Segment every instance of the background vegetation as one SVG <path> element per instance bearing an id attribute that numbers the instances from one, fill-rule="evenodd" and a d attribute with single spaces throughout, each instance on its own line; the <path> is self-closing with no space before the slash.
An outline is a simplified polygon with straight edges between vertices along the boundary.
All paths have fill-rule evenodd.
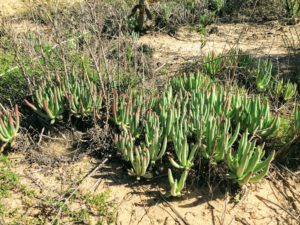
<path id="1" fill-rule="evenodd" d="M 239 191 L 250 182 L 257 182 L 266 176 L 272 161 L 283 164 L 292 170 L 299 170 L 299 142 L 300 134 L 299 93 L 300 81 L 299 72 L 279 74 L 271 58 L 259 58 L 237 49 L 219 55 L 213 52 L 194 62 L 192 69 L 179 68 L 174 78 L 164 77 L 161 88 L 150 85 L 150 81 L 156 79 L 152 61 L 153 51 L 148 45 L 139 45 L 138 38 L 150 31 L 175 35 L 179 27 L 186 26 L 205 35 L 207 26 L 216 22 L 239 22 L 260 23 L 276 19 L 289 25 L 297 23 L 300 7 L 298 0 L 238 1 L 213 0 L 203 1 L 197 0 L 149 2 L 153 20 L 140 29 L 136 16 L 128 18 L 136 1 L 94 1 L 90 0 L 70 5 L 58 5 L 51 1 L 38 1 L 29 5 L 29 9 L 19 17 L 40 26 L 40 32 L 30 31 L 15 33 L 11 26 L 13 18 L 3 17 L 0 33 L 0 100 L 1 104 L 0 125 L 0 138 L 5 155 L 14 150 L 30 152 L 30 147 L 26 149 L 17 148 L 25 142 L 38 143 L 42 133 L 54 137 L 63 133 L 79 131 L 84 134 L 73 143 L 80 149 L 74 159 L 87 152 L 96 157 L 124 159 L 124 168 L 134 177 L 150 179 L 158 174 L 168 174 L 170 187 L 167 192 L 175 198 L 184 194 L 184 187 L 195 177 L 211 184 L 233 182 L 232 192 Z M 107 203 L 107 194 L 98 196 L 76 196 L 74 201 L 82 201 L 91 211 L 70 212 L 66 205 L 57 205 L 67 217 L 84 221 L 92 211 L 104 218 L 103 212 L 109 211 L 110 216 L 103 219 L 114 222 L 115 212 L 107 208 L 114 208 L 113 204 Z M 31 193 L 18 183 L 18 176 L 9 170 L 9 164 L 5 156 L 1 156 L 0 166 L 0 195 L 4 196 L 11 190 L 16 188 L 23 194 Z M 298 57 L 299 46 L 293 46 L 292 57 Z M 56 220 L 55 213 L 42 221 Z M 5 210 L 1 210 L 1 217 L 5 217 Z M 211 109 L 206 111 L 198 106 Z M 229 112 L 223 112 L 228 107 Z"/>

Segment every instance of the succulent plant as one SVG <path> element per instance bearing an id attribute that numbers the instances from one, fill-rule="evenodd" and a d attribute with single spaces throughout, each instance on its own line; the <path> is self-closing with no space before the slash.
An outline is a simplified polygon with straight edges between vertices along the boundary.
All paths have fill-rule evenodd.
<path id="1" fill-rule="evenodd" d="M 273 160 L 275 155 L 275 151 L 273 151 L 266 159 L 262 161 L 265 153 L 262 146 L 256 146 L 256 141 L 252 142 L 248 140 L 248 134 L 249 133 L 245 132 L 242 137 L 239 143 L 239 146 L 236 152 L 230 151 L 226 152 L 226 163 L 228 167 L 229 171 L 229 177 L 237 182 L 241 186 L 245 185 L 248 183 L 256 183 L 260 181 L 268 172 L 270 165 L 271 161 Z"/>
<path id="2" fill-rule="evenodd" d="M 240 118 L 235 118 L 241 123 L 241 127 L 245 130 L 246 128 L 251 134 L 256 133 L 264 138 L 266 138 L 275 132 L 278 128 L 280 124 L 280 116 L 272 117 L 269 104 L 267 100 L 263 101 L 260 97 L 251 97 L 249 100 L 247 96 L 243 96 L 242 101 L 242 108 L 239 110 L 241 111 Z"/>
<path id="3" fill-rule="evenodd" d="M 136 176 L 139 181 L 141 176 L 148 179 L 153 177 L 151 173 L 147 171 L 147 169 L 150 164 L 150 154 L 148 149 L 144 147 L 138 146 L 139 147 L 136 146 L 133 151 L 130 151 L 130 161 L 133 168 L 128 172 L 130 176 Z"/>
<path id="4" fill-rule="evenodd" d="M 296 95 L 297 89 L 297 85 L 289 82 L 285 85 L 284 95 L 283 95 L 285 100 L 287 101 L 291 99 Z"/>
<path id="5" fill-rule="evenodd" d="M 178 162 L 171 158 L 170 159 L 171 164 L 176 168 L 181 169 L 187 169 L 191 168 L 194 164 L 194 158 L 196 153 L 199 148 L 200 147 L 196 144 L 190 146 L 188 143 L 187 136 L 188 130 L 187 126 L 187 122 L 185 118 L 183 117 L 182 117 L 178 120 L 177 120 L 174 126 L 174 130 L 173 143 L 175 152 L 177 157 L 176 157 Z"/>
<path id="6" fill-rule="evenodd" d="M 273 89 L 274 89 L 277 96 L 279 97 L 283 96 L 284 88 L 284 83 L 283 79 L 278 80 L 277 83 L 276 81 L 274 86 Z"/>
<path id="7" fill-rule="evenodd" d="M 146 145 L 149 150 L 150 154 L 151 162 L 153 165 L 155 162 L 163 157 L 166 151 L 168 139 L 167 135 L 161 127 L 160 121 L 159 120 L 159 116 L 156 115 L 156 113 L 150 111 L 147 115 L 146 119 L 145 132 L 145 141 Z"/>
<path id="8" fill-rule="evenodd" d="M 170 187 L 171 185 L 170 195 L 174 197 L 180 197 L 182 195 L 182 191 L 185 186 L 185 184 L 188 174 L 189 171 L 188 170 L 184 170 L 182 173 L 179 182 L 176 178 L 174 181 L 173 175 L 171 169 L 169 169 L 168 172 L 168 176 Z"/>
<path id="9" fill-rule="evenodd" d="M 70 112 L 77 117 L 83 117 L 94 116 L 95 118 L 99 118 L 99 112 L 102 106 L 102 98 L 101 93 L 97 89 L 96 85 L 84 76 L 80 77 L 74 74 L 68 76 L 65 80 L 65 94 Z"/>
<path id="10" fill-rule="evenodd" d="M 176 101 L 177 97 L 176 94 L 174 98 L 173 94 L 173 90 L 171 86 L 167 91 L 163 93 L 162 97 L 156 103 L 154 110 L 159 116 L 159 120 L 162 128 L 163 130 L 163 134 L 167 136 L 168 137 L 170 137 L 172 132 L 174 121 L 174 115 L 175 117 L 174 110 L 174 106 L 177 100 Z"/>
<path id="11" fill-rule="evenodd" d="M 174 104 L 175 104 L 177 97 L 174 93 L 172 86 L 169 86 L 168 88 L 162 95 L 157 102 L 156 106 L 155 107 L 155 111 L 158 113 L 164 112 L 168 109 Z"/>
<path id="12" fill-rule="evenodd" d="M 261 137 L 265 139 L 269 137 L 271 135 L 280 127 L 281 120 L 278 114 L 273 120 L 268 127 L 264 128 L 263 129 L 258 131 L 258 133 Z"/>
<path id="13" fill-rule="evenodd" d="M 268 86 L 271 79 L 272 73 L 272 69 L 273 65 L 271 61 L 269 60 L 262 60 L 260 59 L 258 63 L 258 64 L 257 68 L 255 72 L 256 82 L 256 86 L 259 91 L 265 91 Z"/>
<path id="14" fill-rule="evenodd" d="M 201 131 L 203 131 L 203 127 L 204 121 L 206 121 L 211 113 L 212 107 L 208 106 L 205 102 L 205 94 L 202 92 L 193 92 L 190 100 L 188 105 L 188 109 L 189 125 L 188 123 L 190 133 L 197 133 L 198 138 L 199 137 L 203 135 L 199 133 L 201 127 Z"/>
<path id="15" fill-rule="evenodd" d="M 37 89 L 35 92 L 34 100 L 37 104 L 34 104 L 25 99 L 24 102 L 34 111 L 43 118 L 50 121 L 51 125 L 56 121 L 62 119 L 65 111 L 69 109 L 69 112 L 77 117 L 82 117 L 93 116 L 98 119 L 99 115 L 99 112 L 102 106 L 102 98 L 101 94 L 97 89 L 96 84 L 92 81 L 90 81 L 86 75 L 81 75 L 77 74 L 73 71 L 72 73 L 65 76 L 59 76 L 56 72 L 56 74 L 49 73 L 42 82 L 36 83 Z"/>
<path id="16" fill-rule="evenodd" d="M 20 126 L 20 117 L 19 112 L 18 105 L 15 105 L 14 111 L 6 109 L 0 104 L 0 141 L 4 143 L 1 147 L 1 152 L 7 144 L 9 144 L 13 145 L 13 143 L 18 134 Z"/>
<path id="17" fill-rule="evenodd" d="M 198 117 L 198 118 L 205 116 L 206 118 L 202 120 L 206 121 L 208 116 L 211 114 L 218 116 L 222 116 L 226 118 L 230 119 L 234 117 L 238 119 L 238 115 L 240 114 L 241 102 L 240 94 L 237 92 L 232 92 L 228 90 L 221 86 L 214 85 L 212 84 L 208 90 L 196 92 L 192 92 L 191 97 L 189 101 L 189 113 L 192 117 L 193 120 Z"/>
<path id="18" fill-rule="evenodd" d="M 226 1 L 224 0 L 210 0 L 209 2 L 208 0 L 209 7 L 217 12 L 221 11 L 224 7 L 226 3 Z"/>
<path id="19" fill-rule="evenodd" d="M 28 106 L 39 115 L 43 118 L 50 121 L 50 125 L 51 124 L 55 123 L 56 120 L 58 120 L 62 119 L 64 111 L 65 111 L 65 104 L 64 106 L 65 100 L 63 94 L 63 87 L 61 84 L 57 84 L 51 83 L 46 79 L 41 83 L 41 85 L 35 92 L 35 97 L 37 104 L 36 106 L 28 101 L 26 98 L 24 101 L 27 106 Z"/>
<path id="20" fill-rule="evenodd" d="M 122 155 L 122 159 L 126 161 L 130 161 L 130 152 L 133 151 L 134 147 L 134 141 L 131 135 L 125 132 L 120 133 L 122 134 L 116 135 L 115 135 L 114 139 L 114 143 L 116 147 L 121 154 Z"/>
<path id="21" fill-rule="evenodd" d="M 219 162 L 223 160 L 224 160 L 225 154 L 229 151 L 230 151 L 232 146 L 235 142 L 238 136 L 240 128 L 240 125 L 238 124 L 233 134 L 230 133 L 230 129 L 231 125 L 229 119 L 221 120 L 221 118 L 210 116 L 205 127 L 204 137 L 205 137 L 203 141 L 202 152 L 204 158 L 209 159 L 212 157 L 212 162 Z"/>
<path id="22" fill-rule="evenodd" d="M 296 95 L 297 91 L 297 85 L 292 83 L 289 81 L 285 84 L 282 79 L 277 82 L 276 83 L 274 87 L 275 92 L 277 96 L 277 97 L 282 98 L 286 101 L 290 100 Z"/>
<path id="23" fill-rule="evenodd" d="M 287 0 L 285 1 L 286 7 L 286 9 L 289 15 L 289 16 L 294 17 L 296 17 L 299 13 L 300 9 L 300 5 L 299 1 L 295 0 Z"/>
<path id="24" fill-rule="evenodd" d="M 230 97 L 229 103 L 231 104 L 228 104 L 229 116 L 226 118 L 229 118 L 237 123 L 239 122 L 242 112 L 243 107 L 242 102 L 243 98 L 247 95 L 244 93 L 240 93 L 240 91 L 238 89 L 230 93 Z"/>
<path id="25" fill-rule="evenodd" d="M 137 108 L 135 112 L 132 113 L 132 118 L 131 116 L 129 127 L 130 127 L 130 131 L 132 134 L 134 138 L 138 138 L 142 135 L 142 131 L 143 127 L 142 120 L 141 116 L 145 113 L 142 112 L 144 112 L 143 108 L 139 108 L 141 107 Z"/>
<path id="26" fill-rule="evenodd" d="M 203 61 L 203 65 L 204 71 L 206 74 L 214 77 L 215 76 L 221 72 L 223 68 L 222 67 L 223 61 L 223 57 L 215 54 L 216 53 L 212 52 L 210 53 L 204 57 Z"/>
<path id="27" fill-rule="evenodd" d="M 230 113 L 229 110 L 230 109 L 229 107 L 225 107 L 227 97 L 224 88 L 221 86 L 219 86 L 213 85 L 209 91 L 207 97 L 207 104 L 208 106 L 213 108 L 213 111 L 217 113 L 220 117 L 221 116 L 224 114 L 226 117 Z"/>
<path id="28" fill-rule="evenodd" d="M 114 143 L 122 155 L 123 159 L 131 163 L 132 168 L 128 173 L 138 179 L 142 177 L 151 178 L 152 174 L 147 169 L 158 160 L 162 159 L 166 152 L 168 147 L 173 146 L 174 154 L 169 157 L 171 165 L 182 171 L 179 181 L 173 177 L 171 169 L 168 170 L 168 175 L 172 196 L 181 196 L 189 171 L 195 163 L 196 154 L 202 153 L 198 156 L 212 160 L 211 163 L 226 162 L 229 172 L 229 177 L 242 186 L 250 182 L 258 182 L 267 174 L 270 164 L 274 157 L 274 150 L 265 160 L 263 147 L 256 145 L 257 137 L 266 138 L 273 134 L 279 126 L 281 117 L 272 115 L 268 100 L 261 97 L 250 96 L 247 91 L 224 85 L 220 85 L 216 82 L 212 84 L 211 79 L 203 78 L 198 74 L 171 79 L 167 89 L 159 96 L 155 98 L 146 98 L 143 93 L 131 93 L 120 96 L 115 92 L 112 110 L 114 123 L 119 127 L 120 134 L 115 136 Z M 299 112 L 295 110 L 295 118 L 300 118 Z M 248 140 L 248 134 L 252 134 L 253 141 Z M 240 139 L 239 135 L 241 131 L 245 132 Z"/>
<path id="29" fill-rule="evenodd" d="M 131 92 L 127 100 L 125 95 L 124 94 L 120 100 L 119 95 L 115 90 L 113 97 L 112 111 L 114 123 L 120 127 L 121 129 L 126 130 L 129 124 L 130 116 L 131 118 L 132 107 L 131 103 L 132 99 Z"/>
<path id="30" fill-rule="evenodd" d="M 128 97 L 123 95 L 121 100 L 119 100 L 119 96 L 115 91 L 114 96 L 112 108 L 113 119 L 115 124 L 122 130 L 126 132 L 130 132 L 134 138 L 138 138 L 141 135 L 142 131 L 142 120 L 141 116 L 144 115 L 146 108 L 150 104 L 154 104 L 149 100 L 148 102 L 144 103 L 145 97 L 144 99 L 144 95 L 134 95 L 131 91 Z"/>
<path id="31" fill-rule="evenodd" d="M 184 90 L 188 92 L 192 92 L 198 90 L 204 90 L 208 88 L 212 82 L 210 78 L 207 76 L 199 72 L 197 73 L 186 75 L 185 73 L 184 76 L 178 77 L 173 78 L 170 82 L 170 84 L 174 90 L 178 91 L 183 90 Z"/>

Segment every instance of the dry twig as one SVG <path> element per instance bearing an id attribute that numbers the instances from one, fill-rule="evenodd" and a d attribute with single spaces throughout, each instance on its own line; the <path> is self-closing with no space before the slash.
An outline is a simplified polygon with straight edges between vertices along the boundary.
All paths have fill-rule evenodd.
<path id="1" fill-rule="evenodd" d="M 278 204 L 271 201 L 258 195 L 255 195 L 258 199 L 266 204 L 266 202 L 267 202 L 274 205 L 275 206 L 286 212 L 288 214 L 295 220 L 300 224 L 300 220 L 287 209 L 279 205 Z"/>
<path id="2" fill-rule="evenodd" d="M 64 202 L 63 203 L 59 208 L 57 213 L 55 217 L 52 221 L 51 223 L 52 225 L 56 224 L 57 220 L 60 218 L 62 211 L 63 207 L 67 204 L 70 199 L 78 190 L 83 181 L 87 179 L 87 178 L 91 176 L 100 168 L 108 161 L 108 158 L 106 158 L 97 166 L 91 171 L 85 175 L 82 179 L 75 184 L 75 187 L 74 187 L 70 189 L 74 189 L 73 190 L 67 198 L 66 196 L 68 193 L 68 191 L 63 194 L 60 199 L 60 202 Z"/>

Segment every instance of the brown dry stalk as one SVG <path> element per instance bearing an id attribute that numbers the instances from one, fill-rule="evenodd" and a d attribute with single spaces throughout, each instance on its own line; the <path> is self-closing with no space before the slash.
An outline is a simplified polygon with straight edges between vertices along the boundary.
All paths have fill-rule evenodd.
<path id="1" fill-rule="evenodd" d="M 287 209 L 276 203 L 269 200 L 258 195 L 255 195 L 258 199 L 266 204 L 266 202 L 267 202 L 274 205 L 275 206 L 276 206 L 287 213 L 288 214 L 295 220 L 300 224 L 300 220 Z"/>
<path id="2" fill-rule="evenodd" d="M 152 20 L 152 16 L 150 11 L 149 8 L 147 0 L 139 0 L 139 4 L 135 5 L 132 10 L 130 15 L 129 16 L 130 19 L 132 17 L 137 14 L 138 29 L 140 31 L 142 31 L 144 26 L 145 19 L 145 15 L 147 19 Z M 138 14 L 137 13 L 137 11 L 139 11 Z"/>

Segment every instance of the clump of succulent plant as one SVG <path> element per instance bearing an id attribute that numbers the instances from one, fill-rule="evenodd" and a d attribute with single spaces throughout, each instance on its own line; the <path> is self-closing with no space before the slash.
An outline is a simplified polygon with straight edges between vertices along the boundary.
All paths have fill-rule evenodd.
<path id="1" fill-rule="evenodd" d="M 198 72 L 198 73 L 186 75 L 186 74 L 178 78 L 177 77 L 173 78 L 170 82 L 170 84 L 174 90 L 179 91 L 186 90 L 184 91 L 190 92 L 208 89 L 210 85 L 212 82 L 212 80 L 207 76 Z"/>
<path id="2" fill-rule="evenodd" d="M 174 197 L 181 197 L 182 195 L 182 190 L 184 189 L 186 181 L 188 174 L 188 172 L 190 171 L 186 170 L 183 171 L 179 180 L 175 179 L 174 179 L 171 168 L 170 170 L 169 168 L 168 172 L 168 176 L 170 187 L 171 185 L 170 195 Z"/>
<path id="3" fill-rule="evenodd" d="M 6 108 L 0 104 L 0 141 L 3 143 L 0 149 L 2 151 L 7 144 L 13 145 L 14 141 L 18 134 L 20 126 L 20 116 L 18 106 L 16 104 L 14 110 L 10 110 Z"/>
<path id="4" fill-rule="evenodd" d="M 259 91 L 265 91 L 269 84 L 271 80 L 273 64 L 272 63 L 270 60 L 262 60 L 260 59 L 258 63 L 257 69 L 255 71 L 256 82 L 256 86 Z"/>
<path id="5" fill-rule="evenodd" d="M 130 151 L 129 154 L 130 161 L 133 169 L 129 170 L 129 175 L 132 176 L 136 176 L 138 181 L 141 177 L 148 178 L 146 179 L 152 178 L 152 174 L 151 173 L 147 171 L 147 169 L 150 164 L 150 154 L 148 149 L 144 147 L 143 148 L 139 146 L 140 147 L 135 147 L 134 150 Z"/>
<path id="6" fill-rule="evenodd" d="M 153 164 L 158 160 L 160 160 L 164 155 L 166 151 L 167 147 L 168 137 L 167 132 L 165 132 L 160 123 L 159 116 L 155 113 L 151 111 L 149 111 L 146 117 L 145 134 L 145 141 L 146 145 L 149 150 L 150 154 L 151 162 Z"/>
<path id="7" fill-rule="evenodd" d="M 238 124 L 234 132 L 231 132 L 230 129 L 231 125 L 229 119 L 221 120 L 221 118 L 211 116 L 208 120 L 206 126 L 205 125 L 204 138 L 202 148 L 202 154 L 205 159 L 211 159 L 212 157 L 212 162 L 218 162 L 223 161 L 227 152 L 230 151 L 233 145 L 237 139 L 240 129 L 240 125 Z"/>
<path id="8" fill-rule="evenodd" d="M 297 92 L 297 84 L 291 83 L 289 80 L 286 84 L 282 79 L 276 83 L 274 88 L 276 93 L 277 97 L 284 99 L 286 101 L 290 100 L 294 98 Z"/>
<path id="9" fill-rule="evenodd" d="M 73 74 L 70 76 L 66 77 L 65 82 L 65 90 L 64 95 L 65 95 L 69 111 L 76 117 L 85 117 L 94 116 L 95 118 L 99 118 L 99 112 L 102 107 L 102 96 L 95 83 L 89 80 L 87 76 L 80 77 Z"/>
<path id="10" fill-rule="evenodd" d="M 92 116 L 95 118 L 99 118 L 99 112 L 102 106 L 102 94 L 97 88 L 96 83 L 88 79 L 87 75 L 78 75 L 73 72 L 73 73 L 69 75 L 59 76 L 57 73 L 53 74 L 49 73 L 46 79 L 36 84 L 37 88 L 33 97 L 34 103 L 29 102 L 26 98 L 23 102 L 28 106 L 40 116 L 44 119 L 52 124 L 59 120 L 63 119 L 63 114 L 67 111 L 76 117 L 88 117 Z"/>
<path id="11" fill-rule="evenodd" d="M 228 151 L 226 154 L 226 163 L 228 167 L 229 171 L 229 177 L 235 181 L 241 186 L 245 185 L 248 183 L 256 183 L 260 181 L 268 172 L 270 165 L 271 161 L 273 160 L 275 155 L 275 150 L 264 160 L 262 160 L 265 154 L 262 146 L 257 146 L 255 141 L 248 141 L 248 132 L 245 132 L 240 140 L 239 145 L 237 151 Z"/>
<path id="12" fill-rule="evenodd" d="M 199 74 L 190 77 L 186 76 L 173 79 L 162 94 L 155 97 L 145 98 L 144 94 L 131 93 L 119 96 L 115 92 L 112 111 L 113 120 L 118 127 L 120 134 L 116 136 L 114 142 L 123 159 L 131 163 L 132 167 L 129 171 L 130 175 L 135 176 L 139 179 L 143 177 L 151 179 L 152 175 L 149 171 L 158 160 L 162 160 L 167 151 L 171 150 L 168 154 L 171 165 L 181 172 L 180 180 L 174 179 L 171 168 L 168 172 L 171 196 L 177 197 L 181 196 L 189 173 L 199 158 L 204 158 L 207 162 L 220 165 L 223 161 L 227 166 L 229 173 L 229 177 L 242 186 L 250 182 L 258 182 L 267 174 L 270 164 L 274 157 L 274 151 L 264 160 L 263 146 L 257 146 L 256 142 L 259 137 L 266 138 L 273 134 L 279 126 L 280 120 L 279 116 L 273 117 L 267 99 L 251 96 L 246 91 L 232 87 L 221 85 Z M 295 122 L 300 114 L 295 110 Z M 241 132 L 245 132 L 238 143 Z M 252 136 L 251 141 L 247 139 L 250 133 Z M 300 122 L 294 126 L 300 126 Z"/>
<path id="13" fill-rule="evenodd" d="M 190 169 L 194 164 L 194 158 L 196 153 L 199 148 L 200 147 L 196 144 L 193 145 L 188 143 L 187 136 L 188 133 L 187 120 L 185 119 L 184 112 L 181 118 L 180 116 L 176 121 L 174 127 L 173 142 L 174 148 L 176 155 L 176 160 L 170 157 L 170 161 L 172 165 L 176 168 L 181 169 Z"/>
<path id="14" fill-rule="evenodd" d="M 263 100 L 259 97 L 254 97 L 248 98 L 247 96 L 243 96 L 241 104 L 242 104 L 240 111 L 240 115 L 236 118 L 238 123 L 240 121 L 242 129 L 248 129 L 249 132 L 253 134 L 255 133 L 259 135 L 263 138 L 266 138 L 273 134 L 278 128 L 280 124 L 280 117 L 276 115 L 275 119 L 271 114 L 269 104 L 267 100 Z"/>
<path id="15" fill-rule="evenodd" d="M 151 107 L 147 104 L 154 104 L 150 102 L 152 100 L 146 100 L 143 94 L 139 95 L 134 94 L 131 92 L 127 95 L 122 95 L 121 98 L 117 92 L 114 93 L 112 108 L 112 119 L 114 123 L 118 126 L 120 130 L 126 132 L 130 132 L 133 138 L 138 138 L 142 133 L 143 127 L 142 120 L 146 110 L 146 108 Z"/>
<path id="16" fill-rule="evenodd" d="M 220 73 L 222 72 L 223 66 L 223 57 L 214 53 L 215 52 L 212 52 L 210 53 L 204 57 L 203 61 L 203 65 L 204 71 L 206 74 L 211 76 L 214 77 Z"/>
<path id="17" fill-rule="evenodd" d="M 50 124 L 56 123 L 54 122 L 63 118 L 63 114 L 65 110 L 64 88 L 62 84 L 58 78 L 54 81 L 53 82 L 52 77 L 49 75 L 47 79 L 43 80 L 38 88 L 35 92 L 35 100 L 36 104 L 30 103 L 26 98 L 24 101 L 27 106 L 28 106 L 40 116 L 48 121 L 50 121 Z"/>
<path id="18" fill-rule="evenodd" d="M 135 144 L 134 145 L 134 140 L 131 135 L 131 134 L 124 132 L 120 133 L 122 134 L 115 135 L 114 139 L 114 143 L 117 149 L 121 154 L 122 155 L 122 159 L 126 161 L 130 161 L 130 152 L 133 151 Z"/>

